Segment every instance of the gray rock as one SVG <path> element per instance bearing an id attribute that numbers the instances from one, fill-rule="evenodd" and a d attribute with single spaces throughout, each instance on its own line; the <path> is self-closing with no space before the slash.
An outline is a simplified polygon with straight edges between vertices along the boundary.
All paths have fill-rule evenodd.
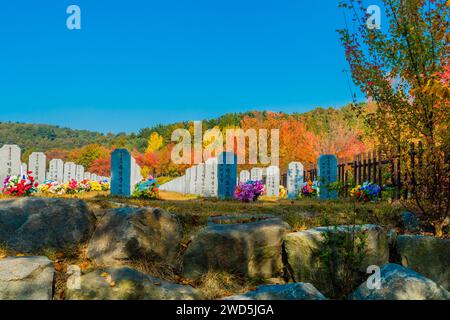
<path id="1" fill-rule="evenodd" d="M 80 281 L 80 287 L 71 286 L 66 289 L 65 296 L 67 300 L 186 300 L 203 299 L 202 294 L 192 287 L 168 282 L 150 276 L 126 266 L 120 266 L 97 270 L 81 276 Z"/>
<path id="2" fill-rule="evenodd" d="M 308 283 L 290 283 L 292 284 L 274 285 L 262 285 L 257 287 L 256 290 L 247 292 L 247 293 L 224 298 L 224 300 L 326 300 L 322 293 L 319 292 L 312 284 Z"/>
<path id="3" fill-rule="evenodd" d="M 3 243 L 11 249 L 22 252 L 30 253 L 38 251 L 42 249 L 66 249 L 77 245 L 89 239 L 93 232 L 95 224 L 95 217 L 89 209 L 84 201 L 71 199 L 43 198 L 22 198 L 2 201 L 0 208 L 0 243 Z"/>
<path id="4" fill-rule="evenodd" d="M 397 252 L 401 258 L 401 264 L 406 267 L 410 268 L 422 274 L 431 279 L 448 290 L 450 290 L 450 239 L 441 239 L 430 236 L 414 235 L 399 235 L 397 239 Z"/>
<path id="5" fill-rule="evenodd" d="M 195 237 L 185 253 L 183 263 L 183 274 L 186 278 L 197 279 L 203 274 L 209 271 L 222 271 L 234 274 L 250 277 L 255 277 L 270 278 L 279 276 L 282 272 L 282 259 L 281 255 L 282 241 L 283 236 L 290 230 L 289 225 L 279 219 L 268 219 L 255 222 L 236 224 L 213 224 L 201 230 Z"/>
<path id="6" fill-rule="evenodd" d="M 327 271 L 320 258 L 320 253 L 324 251 L 325 232 L 341 232 L 345 233 L 356 232 L 362 232 L 367 235 L 365 255 L 360 267 L 360 271 L 365 273 L 368 266 L 373 265 L 383 265 L 387 263 L 389 258 L 389 253 L 388 238 L 385 232 L 377 225 L 360 225 L 356 226 L 320 227 L 304 231 L 287 234 L 284 238 L 284 249 L 286 260 L 287 269 L 294 281 L 311 283 L 320 290 L 326 294 L 333 292 L 331 275 Z"/>
<path id="7" fill-rule="evenodd" d="M 431 280 L 412 270 L 397 264 L 386 264 L 381 269 L 381 285 L 379 289 L 369 289 L 365 281 L 350 297 L 350 299 L 357 300 L 446 300 L 450 299 L 450 293 L 442 287 Z"/>
<path id="8" fill-rule="evenodd" d="M 89 258 L 101 265 L 113 265 L 126 263 L 129 259 L 138 258 L 146 255 L 169 262 L 173 261 L 178 251 L 181 238 L 181 227 L 175 216 L 156 208 L 131 208 L 127 207 L 108 211 L 101 220 L 96 230 L 89 243 L 87 253 Z"/>
<path id="9" fill-rule="evenodd" d="M 11 257 L 0 260 L 0 300 L 52 300 L 52 290 L 54 270 L 52 262 L 47 257 L 38 256 L 34 257 Z"/>

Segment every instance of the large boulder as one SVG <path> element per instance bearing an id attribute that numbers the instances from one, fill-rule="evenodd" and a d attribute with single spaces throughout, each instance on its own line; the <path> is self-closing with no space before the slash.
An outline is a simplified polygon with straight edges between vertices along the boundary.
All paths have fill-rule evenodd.
<path id="1" fill-rule="evenodd" d="M 291 284 L 275 285 L 262 285 L 257 287 L 254 291 L 250 291 L 244 294 L 232 296 L 226 298 L 223 300 L 326 300 L 322 293 L 319 292 L 312 284 L 308 283 L 289 283 Z"/>
<path id="2" fill-rule="evenodd" d="M 84 201 L 72 199 L 42 198 L 23 198 L 1 201 L 0 210 L 0 243 L 3 243 L 11 249 L 22 252 L 30 253 L 38 251 L 42 249 L 66 249 L 77 245 L 89 239 L 93 232 L 96 220 L 94 215 L 89 209 Z"/>
<path id="3" fill-rule="evenodd" d="M 160 259 L 169 262 L 173 261 L 178 251 L 181 238 L 181 227 L 176 217 L 158 208 L 136 208 L 126 207 L 111 210 L 107 212 L 101 220 L 96 230 L 89 243 L 87 253 L 89 258 L 101 265 L 113 265 L 126 263 L 128 260 L 141 257 L 145 255 L 156 259 Z"/>
<path id="4" fill-rule="evenodd" d="M 441 239 L 430 236 L 414 235 L 399 235 L 397 238 L 397 252 L 401 259 L 401 264 L 406 267 L 410 268 L 422 274 L 431 279 L 448 290 L 450 290 L 450 239 Z"/>
<path id="5" fill-rule="evenodd" d="M 223 271 L 228 273 L 250 277 L 272 278 L 282 274 L 282 238 L 290 229 L 288 224 L 276 218 L 267 218 L 256 222 L 229 224 L 210 224 L 199 232 L 195 237 L 185 253 L 183 261 L 183 274 L 186 278 L 197 279 L 203 274 L 209 271 Z"/>
<path id="6" fill-rule="evenodd" d="M 361 265 L 359 266 L 360 272 L 365 273 L 368 266 L 373 265 L 383 265 L 387 263 L 389 258 L 389 249 L 388 238 L 383 229 L 376 225 L 342 225 L 335 227 L 318 227 L 313 229 L 287 234 L 284 238 L 284 249 L 286 268 L 291 277 L 294 281 L 311 283 L 324 293 L 329 293 L 333 291 L 332 285 L 333 283 L 332 275 L 327 271 L 327 267 L 323 265 L 323 261 L 320 257 L 321 253 L 331 248 L 325 248 L 325 234 L 344 233 L 351 235 L 354 234 L 360 234 L 366 237 L 365 251 Z"/>
<path id="7" fill-rule="evenodd" d="M 65 296 L 66 300 L 191 300 L 203 298 L 200 292 L 189 286 L 172 283 L 147 275 L 129 267 L 125 266 L 110 267 L 112 268 L 101 269 L 91 272 L 80 277 L 79 286 L 71 286 L 66 289 Z"/>
<path id="8" fill-rule="evenodd" d="M 431 280 L 412 270 L 397 264 L 386 264 L 381 269 L 381 283 L 380 288 L 369 288 L 366 281 L 355 290 L 350 297 L 350 299 L 357 300 L 446 300 L 450 299 L 450 293 L 442 287 Z"/>
<path id="9" fill-rule="evenodd" d="M 54 269 L 52 262 L 47 257 L 38 256 L 34 257 L 11 257 L 0 260 L 0 300 L 52 300 L 52 292 Z"/>

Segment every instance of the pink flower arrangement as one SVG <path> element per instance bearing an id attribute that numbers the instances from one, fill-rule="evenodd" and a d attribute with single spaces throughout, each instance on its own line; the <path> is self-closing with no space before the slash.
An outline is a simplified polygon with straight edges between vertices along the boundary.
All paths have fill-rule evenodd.
<path id="1" fill-rule="evenodd" d="M 257 201 L 260 196 L 265 193 L 265 188 L 262 182 L 260 181 L 256 181 L 250 180 L 246 182 L 240 182 L 236 188 L 234 194 L 234 198 L 243 202 L 252 202 Z"/>

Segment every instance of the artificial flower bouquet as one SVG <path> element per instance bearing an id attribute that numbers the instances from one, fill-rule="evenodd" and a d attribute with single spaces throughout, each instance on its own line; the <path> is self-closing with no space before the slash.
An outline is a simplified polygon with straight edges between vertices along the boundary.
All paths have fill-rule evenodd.
<path id="1" fill-rule="evenodd" d="M 61 195 L 66 193 L 66 191 L 62 184 L 61 184 L 56 181 L 47 180 L 42 184 L 40 184 L 37 188 L 40 193 L 47 193 Z"/>
<path id="2" fill-rule="evenodd" d="M 304 184 L 300 191 L 299 196 L 302 197 L 313 197 L 317 196 L 317 183 L 310 180 Z"/>
<path id="3" fill-rule="evenodd" d="M 247 180 L 249 181 L 239 183 L 234 192 L 234 198 L 243 202 L 252 202 L 257 201 L 260 196 L 265 193 L 265 187 L 262 182 L 263 181 L 255 180 Z"/>
<path id="4" fill-rule="evenodd" d="M 37 191 L 38 183 L 34 181 L 34 177 L 31 174 L 31 170 L 25 174 L 17 176 L 15 175 L 9 176 L 5 179 L 3 184 L 2 193 L 7 195 L 21 197 L 29 196 Z"/>
<path id="5" fill-rule="evenodd" d="M 369 182 L 364 182 L 363 185 L 358 185 L 350 191 L 350 195 L 360 202 L 370 202 L 370 201 L 374 202 L 378 200 L 381 190 L 381 188 L 376 184 Z"/>
<path id="6" fill-rule="evenodd" d="M 140 182 L 135 185 L 134 191 L 132 195 L 132 197 L 137 198 L 139 198 L 155 200 L 159 198 L 159 187 L 156 180 L 151 176 L 150 175 L 147 179 Z"/>

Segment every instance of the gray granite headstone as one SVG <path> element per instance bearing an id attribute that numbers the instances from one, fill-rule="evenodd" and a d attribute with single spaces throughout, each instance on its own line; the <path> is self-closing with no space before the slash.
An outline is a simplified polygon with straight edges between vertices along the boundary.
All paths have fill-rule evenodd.
<path id="1" fill-rule="evenodd" d="M 318 176 L 318 190 L 319 198 L 324 200 L 329 199 L 337 199 L 337 192 L 334 190 L 329 190 L 329 185 L 337 181 L 338 175 L 338 163 L 336 155 L 332 155 L 326 154 L 328 155 L 321 155 L 318 160 L 318 166 L 317 164 L 318 170 L 317 174 Z"/>
<path id="2" fill-rule="evenodd" d="M 120 196 L 124 196 L 129 197 L 132 193 L 132 187 L 134 187 L 133 179 L 134 171 L 132 173 L 132 158 L 128 150 L 124 149 L 115 149 L 111 155 L 111 195 Z"/>
<path id="3" fill-rule="evenodd" d="M 218 155 L 218 196 L 220 199 L 233 198 L 235 189 L 237 184 L 237 156 L 232 152 L 224 152 Z"/>

